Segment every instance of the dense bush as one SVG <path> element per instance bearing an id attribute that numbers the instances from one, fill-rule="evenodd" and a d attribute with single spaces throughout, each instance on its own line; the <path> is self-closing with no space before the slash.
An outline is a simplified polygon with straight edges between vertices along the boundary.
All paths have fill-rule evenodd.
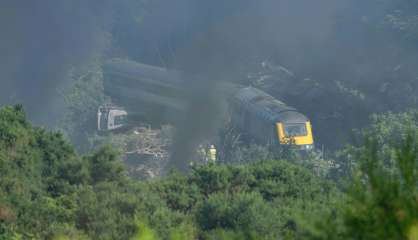
<path id="1" fill-rule="evenodd" d="M 310 225 L 309 233 L 302 238 L 312 239 L 406 239 L 410 240 L 418 238 L 418 191 L 417 187 L 418 177 L 418 145 L 417 138 L 410 136 L 403 138 L 403 143 L 396 146 L 392 146 L 392 150 L 396 153 L 392 156 L 395 163 L 394 168 L 388 169 L 382 160 L 376 140 L 369 140 L 365 146 L 359 163 L 360 167 L 348 191 L 346 198 L 340 201 L 335 212 L 323 215 L 315 223 Z"/>
<path id="2" fill-rule="evenodd" d="M 335 192 L 332 184 L 320 179 L 309 171 L 285 161 L 263 161 L 241 166 L 217 165 L 209 165 L 193 169 L 189 175 L 173 172 L 164 178 L 146 182 L 134 181 L 128 178 L 117 152 L 106 146 L 84 157 L 78 156 L 72 147 L 61 134 L 49 132 L 43 129 L 32 127 L 26 120 L 21 106 L 3 108 L 0 112 L 0 235 L 2 239 L 20 238 L 51 239 L 126 239 L 146 233 L 155 238 L 168 239 L 203 239 L 230 238 L 275 239 L 279 236 L 293 231 L 297 213 L 311 210 L 318 207 L 324 208 Z"/>
<path id="3" fill-rule="evenodd" d="M 418 165 L 418 117 L 416 109 L 401 113 L 387 113 L 372 116 L 372 123 L 369 127 L 358 132 L 359 142 L 353 146 L 347 146 L 340 154 L 342 164 L 350 167 L 345 176 L 349 176 L 350 181 L 347 186 L 347 193 L 345 198 L 341 199 L 331 208 L 326 213 L 318 214 L 320 220 L 307 224 L 309 234 L 302 237 L 310 239 L 417 239 L 418 205 L 417 199 Z"/>
<path id="4" fill-rule="evenodd" d="M 285 160 L 265 160 L 239 165 L 218 165 L 214 164 L 193 168 L 188 175 L 173 171 L 164 178 L 147 181 L 135 181 L 128 178 L 117 152 L 106 146 L 84 157 L 78 156 L 62 135 L 31 126 L 26 120 L 21 106 L 3 108 L 0 113 L 0 239 L 209 239 L 383 239 L 416 239 L 418 230 L 417 194 L 418 170 L 418 143 L 415 122 L 414 113 L 407 113 L 401 127 L 392 115 L 382 115 L 367 132 L 375 132 L 375 137 L 356 148 L 356 168 L 346 193 L 342 194 L 333 185 L 309 170 Z M 399 136 L 400 141 L 393 143 L 391 134 Z"/>
<path id="5" fill-rule="evenodd" d="M 359 167 L 359 160 L 361 155 L 367 146 L 364 142 L 364 139 L 373 138 L 378 147 L 377 151 L 384 168 L 389 169 L 387 170 L 396 168 L 396 162 L 395 158 L 396 152 L 394 147 L 404 140 L 409 135 L 414 135 L 413 138 L 418 138 L 418 110 L 410 110 L 405 112 L 395 113 L 391 112 L 379 114 L 375 114 L 371 116 L 371 122 L 369 126 L 360 130 L 355 130 L 355 137 L 353 143 L 346 146 L 337 152 L 337 157 L 341 166 L 339 175 L 344 177 L 351 176 L 355 170 Z"/>

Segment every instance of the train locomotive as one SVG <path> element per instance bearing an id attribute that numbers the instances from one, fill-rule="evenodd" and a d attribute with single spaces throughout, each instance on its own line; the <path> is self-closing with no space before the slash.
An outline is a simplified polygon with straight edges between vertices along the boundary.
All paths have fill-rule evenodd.
<path id="1" fill-rule="evenodd" d="M 313 149 L 314 144 L 311 124 L 308 118 L 294 108 L 290 107 L 261 90 L 253 87 L 247 87 L 239 89 L 230 100 L 230 104 L 231 120 L 233 124 L 253 138 L 258 144 L 273 145 L 295 145 L 305 150 L 309 150 Z"/>
<path id="2" fill-rule="evenodd" d="M 186 102 L 185 95 L 187 93 L 181 72 L 143 64 L 127 60 L 113 59 L 104 64 L 104 83 L 105 93 L 110 96 L 115 104 L 124 108 L 114 107 L 100 107 L 98 113 L 98 131 L 109 131 L 125 126 L 120 120 L 116 126 L 113 119 L 126 120 L 125 124 L 140 119 L 147 119 L 153 122 L 157 122 L 162 119 L 170 121 L 170 117 L 180 114 L 185 110 Z M 229 83 L 223 83 L 222 87 L 228 94 L 227 103 L 232 124 L 242 131 L 258 144 L 275 145 L 294 145 L 305 150 L 313 149 L 314 143 L 311 124 L 308 118 L 294 108 L 289 106 L 258 88 L 241 86 Z"/>

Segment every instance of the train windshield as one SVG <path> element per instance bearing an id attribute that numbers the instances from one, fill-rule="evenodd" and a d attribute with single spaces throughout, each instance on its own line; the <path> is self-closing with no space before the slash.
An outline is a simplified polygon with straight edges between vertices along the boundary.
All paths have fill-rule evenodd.
<path id="1" fill-rule="evenodd" d="M 126 124 L 127 120 L 127 119 L 126 115 L 118 115 L 120 116 L 115 116 L 114 120 L 114 124 L 117 125 L 122 125 Z"/>
<path id="2" fill-rule="evenodd" d="M 285 124 L 284 130 L 287 137 L 305 136 L 307 135 L 306 123 L 299 123 L 295 124 L 293 123 L 291 124 Z"/>

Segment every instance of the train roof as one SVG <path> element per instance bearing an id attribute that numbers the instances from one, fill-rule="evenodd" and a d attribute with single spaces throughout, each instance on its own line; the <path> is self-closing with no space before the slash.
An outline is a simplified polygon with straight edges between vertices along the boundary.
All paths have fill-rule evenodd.
<path id="1" fill-rule="evenodd" d="M 246 105 L 253 111 L 265 118 L 271 121 L 278 122 L 305 122 L 308 120 L 307 117 L 300 113 L 294 108 L 289 106 L 270 95 L 259 89 L 252 87 L 245 87 L 240 90 L 235 94 L 234 99 L 242 104 Z"/>
<path id="2" fill-rule="evenodd" d="M 170 70 L 160 67 L 148 65 L 128 60 L 115 58 L 107 61 L 103 64 L 105 90 L 113 99 L 125 99 L 128 95 L 140 101 L 140 96 L 146 95 L 150 101 L 165 102 L 170 98 L 174 100 L 185 95 L 184 88 L 185 85 L 184 76 L 181 72 L 174 70 Z M 233 95 L 232 99 L 246 105 L 254 112 L 271 121 L 294 122 L 306 122 L 307 118 L 295 109 L 276 99 L 272 96 L 259 89 L 252 87 L 245 87 L 229 83 L 223 83 L 221 89 L 228 95 Z M 153 89 L 149 94 L 163 94 L 158 99 L 145 94 L 149 89 Z M 138 94 L 143 91 L 144 94 Z M 171 106 L 169 103 L 165 105 Z M 137 92 L 137 94 L 132 93 Z"/>
<path id="3" fill-rule="evenodd" d="M 177 86 L 182 83 L 182 74 L 179 72 L 174 70 L 170 70 L 160 67 L 148 65 L 128 60 L 116 58 L 105 62 L 103 69 L 106 74 L 117 75 L 121 75 L 125 77 L 133 78 L 138 79 L 152 79 L 153 81 L 157 81 L 161 83 L 170 84 Z"/>

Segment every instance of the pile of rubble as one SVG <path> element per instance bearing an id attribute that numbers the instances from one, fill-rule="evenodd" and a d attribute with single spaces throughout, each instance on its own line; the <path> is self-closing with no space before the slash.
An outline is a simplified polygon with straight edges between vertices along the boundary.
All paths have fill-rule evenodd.
<path id="1" fill-rule="evenodd" d="M 127 166 L 129 175 L 134 178 L 141 179 L 147 179 L 161 176 L 169 160 L 169 150 L 172 140 L 172 127 L 168 126 L 164 126 L 160 129 L 153 129 L 150 127 L 138 127 L 131 130 L 126 139 L 124 144 L 125 156 L 125 162 Z"/>

